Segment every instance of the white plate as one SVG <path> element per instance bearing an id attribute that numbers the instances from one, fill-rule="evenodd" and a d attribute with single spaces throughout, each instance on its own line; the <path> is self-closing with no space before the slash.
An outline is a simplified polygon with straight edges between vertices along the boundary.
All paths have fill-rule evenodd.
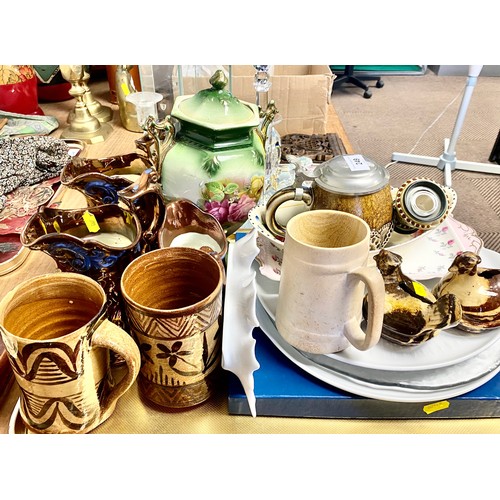
<path id="1" fill-rule="evenodd" d="M 500 336 L 500 328 L 493 329 L 479 334 L 472 334 L 455 328 L 442 331 L 433 338 L 426 342 L 417 346 L 401 346 L 382 339 L 372 348 L 366 351 L 360 351 L 351 346 L 341 352 L 328 355 L 331 359 L 355 366 L 372 369 L 391 371 L 410 371 L 429 370 L 454 365 L 477 355 L 492 345 Z M 270 317 L 274 320 L 278 296 L 279 282 L 269 279 L 256 272 L 257 296 Z M 480 266 L 485 267 L 500 268 L 500 254 L 491 250 L 484 249 L 479 253 L 483 260 Z"/>
<path id="2" fill-rule="evenodd" d="M 361 396 L 385 401 L 415 403 L 433 402 L 458 396 L 476 389 L 494 377 L 500 370 L 500 366 L 496 366 L 474 380 L 440 389 L 432 389 L 412 390 L 394 385 L 380 385 L 362 381 L 350 376 L 341 374 L 333 370 L 322 367 L 306 357 L 302 353 L 291 346 L 281 338 L 275 327 L 273 321 L 258 301 L 256 309 L 261 329 L 281 352 L 297 366 L 316 378 L 339 389 Z"/>
<path id="3" fill-rule="evenodd" d="M 353 378 L 360 384 L 366 384 L 371 387 L 375 385 L 396 387 L 401 391 L 433 391 L 455 387 L 480 379 L 500 367 L 500 340 L 497 341 L 477 355 L 457 364 L 431 370 L 419 371 L 396 371 L 374 370 L 351 365 L 332 359 L 326 356 L 315 355 L 301 352 L 302 355 L 322 367 Z"/>

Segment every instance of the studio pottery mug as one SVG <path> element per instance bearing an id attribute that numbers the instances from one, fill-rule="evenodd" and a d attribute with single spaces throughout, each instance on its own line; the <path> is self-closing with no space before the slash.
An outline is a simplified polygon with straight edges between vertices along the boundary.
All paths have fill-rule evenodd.
<path id="1" fill-rule="evenodd" d="M 273 194 L 266 204 L 265 217 L 265 223 L 268 230 L 276 237 L 285 237 L 285 227 L 278 219 L 276 215 L 278 210 L 285 202 L 296 201 L 302 201 L 310 210 L 323 209 L 336 210 L 353 214 L 363 219 L 368 225 L 370 229 L 370 249 L 375 250 L 384 248 L 388 242 L 393 230 L 393 202 L 388 171 L 371 160 L 361 155 L 339 155 L 317 166 L 313 173 L 314 180 L 306 181 L 299 187 L 288 187 L 280 190 Z"/>
<path id="2" fill-rule="evenodd" d="M 287 225 L 276 315 L 276 327 L 283 338 L 295 348 L 309 353 L 326 354 L 342 351 L 351 345 L 360 350 L 367 350 L 377 344 L 381 336 L 384 308 L 385 291 L 383 278 L 377 268 L 368 266 L 370 229 L 367 223 L 355 215 L 333 210 L 315 210 L 298 214 L 291 218 Z M 369 319 L 365 331 L 361 328 L 363 299 L 365 295 L 365 286 L 368 294 Z"/>
<path id="3" fill-rule="evenodd" d="M 39 276 L 21 283 L 6 295 L 0 303 L 0 331 L 15 378 L 21 391 L 20 402 L 20 415 L 28 430 L 38 433 L 86 433 L 94 429 L 111 416 L 118 400 L 130 387 L 136 379 L 140 366 L 140 354 L 137 346 L 129 334 L 106 319 L 106 294 L 100 285 L 88 277 L 73 273 L 64 272 Z M 114 382 L 110 366 L 110 350 L 123 359 L 127 369 L 118 383 Z"/>
<path id="4" fill-rule="evenodd" d="M 21 234 L 21 243 L 29 249 L 42 251 L 52 257 L 61 271 L 84 274 L 96 280 L 104 289 L 109 299 L 108 318 L 121 327 L 127 329 L 120 295 L 119 282 L 121 274 L 130 261 L 140 253 L 141 226 L 137 216 L 133 212 L 111 204 L 78 209 L 60 209 L 43 207 L 28 220 Z"/>
<path id="5" fill-rule="evenodd" d="M 140 349 L 142 360 L 138 383 L 140 394 L 146 399 L 164 407 L 175 408 L 186 408 L 202 403 L 213 394 L 220 372 L 222 336 L 222 305 L 223 271 L 217 260 L 206 252 L 193 248 L 171 247 L 152 251 L 137 258 L 126 268 L 121 279 L 121 289 L 125 301 L 131 333 Z"/>

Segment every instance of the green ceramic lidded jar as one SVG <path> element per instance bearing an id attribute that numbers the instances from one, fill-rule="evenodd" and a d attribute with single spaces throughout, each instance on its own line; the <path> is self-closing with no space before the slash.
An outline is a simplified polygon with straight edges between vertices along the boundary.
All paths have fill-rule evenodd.
<path id="1" fill-rule="evenodd" d="M 265 162 L 265 133 L 270 119 L 268 110 L 262 126 L 258 105 L 238 100 L 225 88 L 228 81 L 223 71 L 219 70 L 210 78 L 211 88 L 202 90 L 196 94 L 177 97 L 170 116 L 158 123 L 149 122 L 148 131 L 159 142 L 159 131 L 169 130 L 167 139 L 163 138 L 162 144 L 169 143 L 165 148 L 158 147 L 158 160 L 163 194 L 167 200 L 185 198 L 195 203 L 201 208 L 216 217 L 226 230 L 234 230 L 247 220 L 248 212 L 258 203 L 264 184 Z"/>

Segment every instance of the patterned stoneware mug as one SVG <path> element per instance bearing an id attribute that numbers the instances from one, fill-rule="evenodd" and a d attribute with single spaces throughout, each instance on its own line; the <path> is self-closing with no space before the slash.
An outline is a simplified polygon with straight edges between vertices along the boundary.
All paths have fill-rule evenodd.
<path id="1" fill-rule="evenodd" d="M 129 334 L 106 318 L 106 295 L 102 287 L 90 278 L 79 274 L 62 272 L 39 276 L 23 282 L 10 291 L 0 302 L 0 331 L 16 381 L 21 390 L 20 405 L 20 415 L 28 430 L 38 433 L 86 433 L 94 429 L 111 416 L 118 400 L 131 386 L 137 377 L 140 366 L 140 354 L 137 346 Z M 110 368 L 110 351 L 114 352 L 124 360 L 127 370 L 115 384 Z"/>
<path id="2" fill-rule="evenodd" d="M 213 394 L 220 374 L 221 344 L 223 271 L 216 258 L 197 248 L 169 247 L 146 253 L 132 261 L 125 270 L 121 279 L 121 289 L 125 304 L 131 334 L 140 348 L 142 358 L 138 384 L 140 394 L 148 400 L 164 407 L 175 408 L 187 408 L 203 402 Z"/>

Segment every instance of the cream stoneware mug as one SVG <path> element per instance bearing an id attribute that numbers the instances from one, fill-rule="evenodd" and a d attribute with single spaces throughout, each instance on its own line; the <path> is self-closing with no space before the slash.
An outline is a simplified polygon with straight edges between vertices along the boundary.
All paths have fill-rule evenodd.
<path id="1" fill-rule="evenodd" d="M 315 210 L 298 214 L 291 218 L 287 225 L 276 315 L 276 326 L 282 337 L 295 348 L 309 353 L 326 354 L 342 351 L 351 345 L 360 350 L 370 349 L 380 341 L 384 310 L 385 291 L 383 279 L 377 268 L 368 266 L 370 242 L 370 229 L 367 223 L 357 216 L 344 212 L 332 210 Z M 363 299 L 366 291 L 368 295 L 369 318 L 365 333 L 361 327 Z"/>
<path id="2" fill-rule="evenodd" d="M 90 432 L 111 416 L 118 400 L 134 383 L 140 368 L 140 351 L 130 335 L 108 319 L 106 313 L 107 299 L 103 288 L 91 278 L 76 273 L 62 272 L 32 278 L 19 284 L 0 301 L 0 330 L 10 364 L 21 392 L 20 401 L 20 416 L 28 431 L 51 434 L 78 434 Z M 115 352 L 124 359 L 127 370 L 116 384 L 110 368 L 110 351 Z"/>

